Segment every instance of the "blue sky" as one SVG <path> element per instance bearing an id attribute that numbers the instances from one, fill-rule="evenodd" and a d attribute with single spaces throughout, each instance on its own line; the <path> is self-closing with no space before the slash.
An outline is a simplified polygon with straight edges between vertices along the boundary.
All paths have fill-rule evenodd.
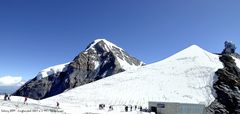
<path id="1" fill-rule="evenodd" d="M 147 63 L 152 63 L 163 59 L 193 44 L 195 44 L 211 52 L 221 52 L 223 48 L 223 41 L 230 40 L 236 43 L 237 47 L 239 46 L 240 30 L 240 0 L 234 0 L 229 1 L 225 0 L 0 0 L 0 77 L 7 76 L 21 76 L 26 80 L 34 77 L 40 70 L 53 65 L 64 63 L 70 61 L 80 52 L 85 49 L 88 44 L 95 39 L 100 38 L 105 38 L 123 48 L 131 55 Z"/>

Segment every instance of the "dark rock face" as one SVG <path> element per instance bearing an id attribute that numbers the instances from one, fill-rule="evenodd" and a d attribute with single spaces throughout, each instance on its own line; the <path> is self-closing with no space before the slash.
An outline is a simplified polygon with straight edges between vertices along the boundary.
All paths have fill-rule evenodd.
<path id="1" fill-rule="evenodd" d="M 82 52 L 77 56 L 74 59 L 67 67 L 67 71 L 56 73 L 41 79 L 40 80 L 36 77 L 28 82 L 19 89 L 12 95 L 22 96 L 26 96 L 35 99 L 41 99 L 53 96 L 61 93 L 72 88 L 76 87 L 95 81 L 109 76 L 126 70 L 127 69 L 123 66 L 127 64 L 131 67 L 135 67 L 143 65 L 143 63 L 135 58 L 129 55 L 123 50 L 105 40 L 100 40 L 92 43 L 88 46 L 86 50 Z M 126 62 L 123 65 L 122 61 Z"/>
<path id="2" fill-rule="evenodd" d="M 222 53 L 223 54 L 230 54 L 235 53 L 236 47 L 234 43 L 230 41 L 225 41 L 224 45 L 225 47 Z"/>
<path id="3" fill-rule="evenodd" d="M 209 107 L 210 110 L 215 114 L 240 114 L 240 89 L 239 91 L 240 85 L 240 70 L 236 65 L 235 60 L 229 55 L 224 54 L 220 57 L 220 61 L 223 63 L 224 67 L 223 69 L 219 69 L 216 73 L 217 77 L 218 75 L 218 80 L 215 82 L 213 86 L 216 92 L 216 96 L 217 95 L 216 99 Z"/>

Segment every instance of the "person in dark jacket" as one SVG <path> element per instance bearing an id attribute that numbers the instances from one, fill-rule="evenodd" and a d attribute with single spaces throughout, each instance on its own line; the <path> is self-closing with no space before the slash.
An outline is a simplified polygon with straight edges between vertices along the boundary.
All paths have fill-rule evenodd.
<path id="1" fill-rule="evenodd" d="M 142 111 L 142 106 L 141 107 L 140 105 L 139 110 Z"/>
<path id="2" fill-rule="evenodd" d="M 137 110 L 137 105 L 135 105 L 135 110 Z"/>
<path id="3" fill-rule="evenodd" d="M 7 99 L 7 93 L 5 93 L 4 98 L 5 102 Z"/>
<path id="4" fill-rule="evenodd" d="M 109 107 L 109 111 L 112 111 L 113 110 L 113 106 L 111 104 Z"/>
<path id="5" fill-rule="evenodd" d="M 60 108 L 59 105 L 60 105 L 59 102 L 55 102 L 57 103 L 56 107 L 59 109 Z"/>
<path id="6" fill-rule="evenodd" d="M 25 97 L 24 102 L 24 104 L 27 104 L 27 97 Z"/>
<path id="7" fill-rule="evenodd" d="M 128 112 L 128 106 L 125 106 L 125 112 Z"/>
<path id="8" fill-rule="evenodd" d="M 9 100 L 10 102 L 11 98 L 10 100 L 11 95 L 9 94 L 8 93 L 7 100 Z"/>

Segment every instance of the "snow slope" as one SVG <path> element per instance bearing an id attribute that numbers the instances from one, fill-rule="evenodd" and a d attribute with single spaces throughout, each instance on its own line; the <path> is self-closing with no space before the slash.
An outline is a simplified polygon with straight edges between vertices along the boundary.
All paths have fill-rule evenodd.
<path id="1" fill-rule="evenodd" d="M 50 101 L 57 101 L 63 103 L 61 107 L 76 107 L 93 106 L 97 107 L 97 105 L 103 103 L 107 105 L 113 105 L 117 106 L 128 105 L 136 105 L 140 106 L 147 107 L 149 101 L 172 102 L 188 103 L 192 103 L 203 104 L 207 106 L 214 100 L 214 91 L 212 87 L 215 76 L 215 71 L 220 68 L 224 68 L 222 64 L 219 60 L 218 55 L 213 54 L 206 51 L 195 45 L 193 45 L 188 48 L 162 61 L 158 62 L 138 68 L 138 69 L 126 71 L 89 84 L 84 85 L 65 92 L 56 96 L 41 100 L 45 102 Z M 81 109 L 74 109 L 78 111 Z"/>
<path id="2" fill-rule="evenodd" d="M 42 71 L 39 72 L 37 76 L 36 76 L 38 80 L 44 78 L 53 74 L 59 73 L 64 71 L 64 69 L 65 71 L 67 67 L 70 63 L 69 61 L 68 63 L 64 63 L 64 64 L 57 65 L 50 67 L 47 68 L 42 70 Z"/>
<path id="3" fill-rule="evenodd" d="M 232 56 L 235 61 L 236 64 L 239 69 L 240 67 L 240 60 L 237 58 Z"/>
<path id="4" fill-rule="evenodd" d="M 30 99 L 27 100 L 27 104 L 24 104 L 24 97 L 13 96 L 11 97 L 11 101 L 5 101 L 1 98 L 5 97 L 2 95 L 0 95 L 0 113 L 3 114 L 36 114 L 65 114 L 65 112 L 61 109 L 57 109 L 55 105 L 50 101 L 48 105 L 42 105 L 41 102 L 36 100 Z"/>
<path id="5" fill-rule="evenodd" d="M 37 100 L 29 99 L 28 97 L 27 104 L 24 104 L 24 97 L 13 96 L 11 97 L 11 101 L 5 101 L 1 98 L 5 97 L 2 95 L 0 95 L 0 114 L 87 114 L 87 113 L 91 114 L 95 113 L 100 114 L 139 114 L 139 110 L 135 110 L 131 112 L 124 112 L 120 110 L 116 110 L 109 111 L 107 108 L 103 110 L 99 110 L 97 106 L 84 105 L 76 107 L 77 106 L 69 106 L 66 104 L 62 102 L 61 103 L 59 108 L 56 107 L 56 102 L 51 100 L 46 101 L 48 102 L 41 100 Z M 150 114 L 148 113 L 143 113 L 143 112 L 140 114 Z"/>

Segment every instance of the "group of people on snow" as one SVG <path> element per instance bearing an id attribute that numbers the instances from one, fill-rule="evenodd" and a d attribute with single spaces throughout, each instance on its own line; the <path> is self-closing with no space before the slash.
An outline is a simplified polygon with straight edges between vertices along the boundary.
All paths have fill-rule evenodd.
<path id="1" fill-rule="evenodd" d="M 130 105 L 126 106 L 128 105 L 123 105 L 124 107 L 124 111 L 127 112 L 133 111 L 133 107 L 135 111 L 137 110 L 142 111 L 142 109 L 143 111 L 142 106 L 138 106 L 136 105 L 134 106 Z M 105 108 L 105 104 L 99 104 L 99 110 L 104 110 Z M 110 105 L 108 109 L 110 111 L 114 110 L 113 109 L 113 105 Z"/>
<path id="2" fill-rule="evenodd" d="M 125 112 L 132 111 L 133 111 L 133 106 L 131 105 L 127 106 L 126 104 L 125 106 Z M 142 111 L 142 106 L 139 106 L 135 105 L 134 107 L 134 111 L 135 110 L 139 109 L 139 111 Z"/>
<path id="3" fill-rule="evenodd" d="M 5 92 L 4 99 L 5 101 L 9 100 L 10 102 L 11 98 L 10 100 L 11 95 L 6 93 Z"/>
<path id="4" fill-rule="evenodd" d="M 28 98 L 26 97 L 24 97 L 24 104 L 29 104 L 27 102 Z M 58 108 L 60 108 L 59 105 L 60 105 L 59 102 L 56 102 L 56 108 L 60 109 Z"/>
<path id="5" fill-rule="evenodd" d="M 4 95 L 4 100 L 6 101 L 10 101 L 11 99 L 10 100 L 11 95 L 6 93 Z M 24 97 L 24 102 L 23 103 L 27 105 L 29 104 L 27 102 L 28 98 L 29 97 Z M 59 108 L 60 103 L 58 102 L 56 102 L 56 108 L 58 108 L 59 110 L 60 106 Z M 105 105 L 104 106 L 105 108 Z"/>

